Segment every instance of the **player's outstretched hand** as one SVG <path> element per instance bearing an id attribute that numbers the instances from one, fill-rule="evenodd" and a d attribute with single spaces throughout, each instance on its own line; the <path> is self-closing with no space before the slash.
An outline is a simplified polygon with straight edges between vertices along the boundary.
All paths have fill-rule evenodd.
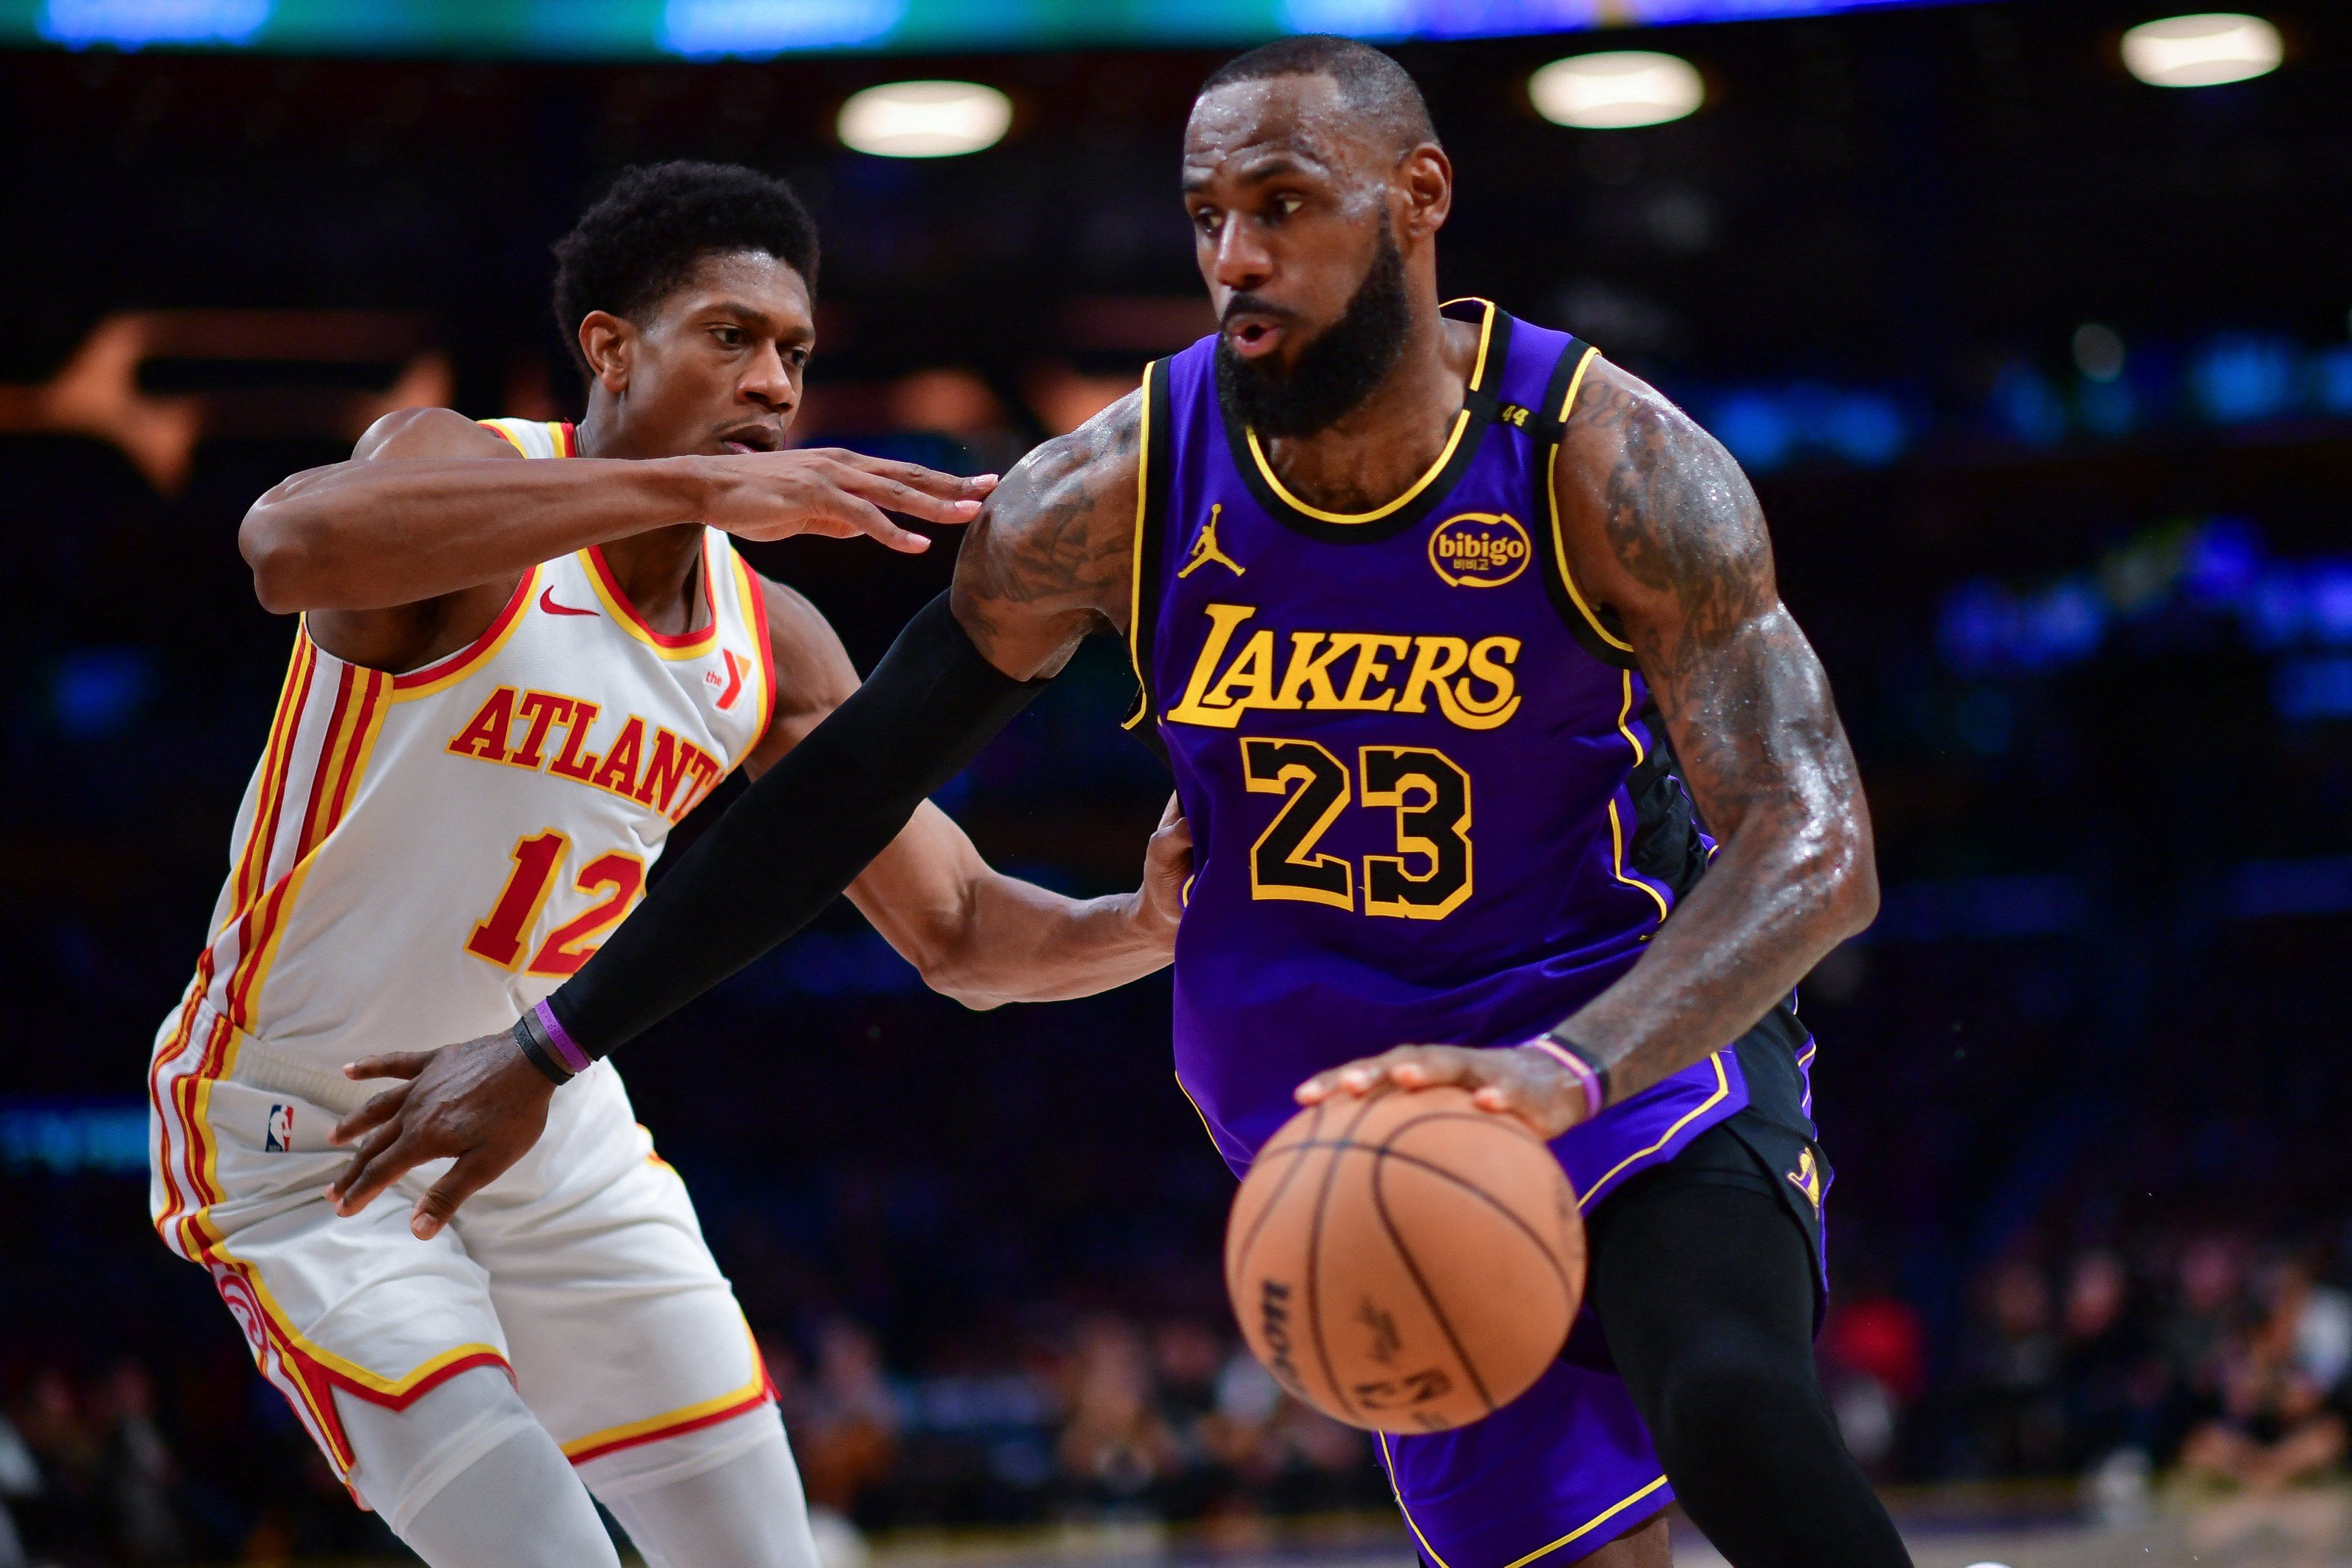
<path id="1" fill-rule="evenodd" d="M 509 1033 L 504 1031 L 442 1049 L 373 1056 L 346 1066 L 344 1075 L 356 1079 L 393 1078 L 407 1080 L 377 1095 L 335 1126 L 329 1142 L 338 1145 L 362 1140 L 350 1164 L 327 1191 L 339 1215 L 355 1215 L 408 1171 L 435 1159 L 454 1158 L 456 1162 L 415 1205 L 411 1231 L 424 1240 L 436 1235 L 468 1196 L 509 1168 L 530 1148 L 543 1130 L 554 1085 L 520 1053 Z"/>
<path id="2" fill-rule="evenodd" d="M 1454 1085 L 1472 1091 L 1475 1103 L 1485 1110 L 1516 1116 L 1545 1140 L 1555 1138 L 1587 1118 L 1588 1101 L 1581 1080 L 1544 1052 L 1528 1048 L 1482 1048 L 1436 1045 L 1407 1045 L 1318 1073 L 1299 1086 L 1294 1095 L 1301 1105 L 1314 1105 L 1339 1094 L 1362 1095 L 1387 1082 L 1410 1091 L 1442 1085 Z"/>
<path id="3" fill-rule="evenodd" d="M 705 505 L 705 521 L 739 537 L 763 542 L 808 532 L 839 538 L 869 535 L 891 549 L 914 554 L 929 549 L 929 539 L 895 525 L 886 513 L 895 512 L 940 526 L 971 522 L 997 482 L 997 476 L 956 477 L 909 463 L 877 458 L 840 448 L 805 448 L 770 453 L 746 453 L 703 459 L 712 479 Z"/>

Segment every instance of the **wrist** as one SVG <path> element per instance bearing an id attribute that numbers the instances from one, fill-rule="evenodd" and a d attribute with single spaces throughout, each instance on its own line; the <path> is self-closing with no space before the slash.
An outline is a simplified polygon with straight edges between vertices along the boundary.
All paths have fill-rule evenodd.
<path id="1" fill-rule="evenodd" d="M 1554 1030 L 1523 1042 L 1519 1047 L 1542 1057 L 1570 1078 L 1582 1103 L 1581 1121 L 1596 1116 L 1609 1104 L 1610 1088 L 1607 1068 L 1588 1049 Z"/>
<path id="2" fill-rule="evenodd" d="M 526 1010 L 509 1034 L 523 1058 L 554 1086 L 561 1087 L 593 1064 L 571 1038 L 545 1000 Z"/>
<path id="3" fill-rule="evenodd" d="M 677 515 L 671 521 L 704 521 L 721 510 L 721 493 L 731 480 L 728 469 L 719 460 L 699 454 L 650 460 L 644 466 L 655 471 L 669 501 Z"/>

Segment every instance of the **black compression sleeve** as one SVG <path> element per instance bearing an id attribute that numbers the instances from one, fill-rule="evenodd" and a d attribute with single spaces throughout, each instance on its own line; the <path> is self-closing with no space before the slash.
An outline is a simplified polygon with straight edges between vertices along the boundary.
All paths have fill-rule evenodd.
<path id="1" fill-rule="evenodd" d="M 565 1032 L 590 1057 L 603 1056 L 785 940 L 824 909 L 902 829 L 922 800 L 944 784 L 1047 683 L 1015 681 L 989 665 L 954 618 L 944 592 L 914 617 L 861 689 L 749 789 L 677 863 L 583 969 L 548 999 Z"/>

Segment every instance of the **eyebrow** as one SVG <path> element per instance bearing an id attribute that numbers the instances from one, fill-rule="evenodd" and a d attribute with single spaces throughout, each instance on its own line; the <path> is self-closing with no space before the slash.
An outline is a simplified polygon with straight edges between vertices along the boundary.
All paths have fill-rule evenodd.
<path id="1" fill-rule="evenodd" d="M 803 325 L 788 331 L 775 330 L 774 319 L 762 310 L 740 300 L 719 299 L 703 308 L 707 310 L 733 316 L 745 324 L 755 327 L 780 340 L 799 342 L 813 342 L 815 334 L 814 325 Z"/>
<path id="2" fill-rule="evenodd" d="M 1238 178 L 1245 184 L 1255 184 L 1286 174 L 1307 174 L 1319 172 L 1319 165 L 1313 160 L 1291 152 L 1271 153 L 1241 174 Z M 1196 174 L 1187 170 L 1182 181 L 1184 191 L 1191 192 L 1202 189 L 1213 181 L 1214 175 L 1207 174 Z"/>

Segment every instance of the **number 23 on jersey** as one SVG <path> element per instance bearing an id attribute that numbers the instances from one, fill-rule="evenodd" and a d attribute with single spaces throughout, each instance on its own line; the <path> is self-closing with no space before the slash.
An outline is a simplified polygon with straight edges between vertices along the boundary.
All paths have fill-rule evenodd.
<path id="1" fill-rule="evenodd" d="M 1312 902 L 1356 911 L 1370 916 L 1422 920 L 1442 920 L 1466 900 L 1473 889 L 1471 780 L 1467 773 L 1439 750 L 1416 746 L 1362 746 L 1353 769 L 1318 742 L 1252 736 L 1241 741 L 1244 783 L 1249 792 L 1286 797 L 1251 848 L 1252 897 Z M 1393 812 L 1396 855 L 1365 855 L 1360 867 L 1349 858 L 1319 851 L 1317 845 L 1353 801 L 1364 808 Z"/>

